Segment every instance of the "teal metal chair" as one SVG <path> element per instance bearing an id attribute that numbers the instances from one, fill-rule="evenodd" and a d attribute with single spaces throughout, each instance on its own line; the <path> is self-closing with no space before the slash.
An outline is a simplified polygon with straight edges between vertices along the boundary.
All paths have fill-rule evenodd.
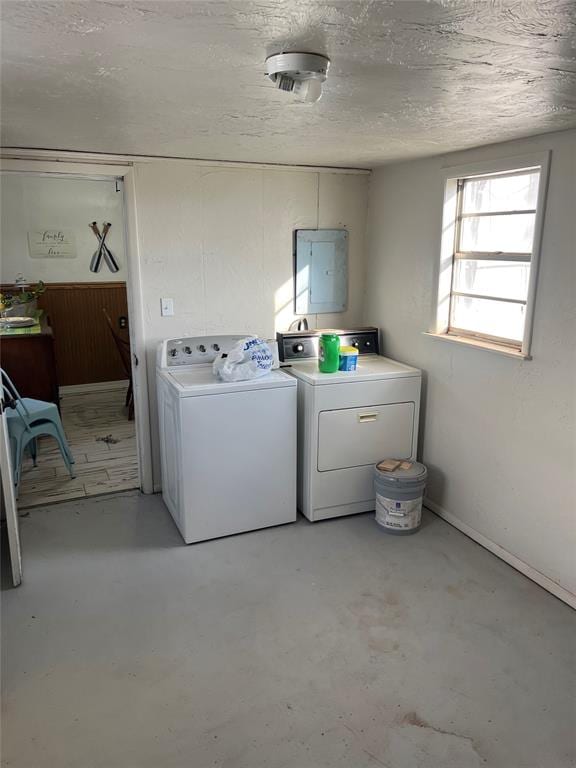
<path id="1" fill-rule="evenodd" d="M 25 449 L 28 450 L 36 467 L 38 447 L 37 439 L 42 436 L 51 436 L 57 441 L 62 457 L 72 478 L 74 478 L 74 460 L 67 441 L 57 406 L 53 403 L 27 398 L 22 398 L 11 380 L 4 370 L 0 369 L 1 374 L 3 395 L 12 455 L 12 463 L 14 484 L 17 491 L 21 477 L 21 467 Z"/>

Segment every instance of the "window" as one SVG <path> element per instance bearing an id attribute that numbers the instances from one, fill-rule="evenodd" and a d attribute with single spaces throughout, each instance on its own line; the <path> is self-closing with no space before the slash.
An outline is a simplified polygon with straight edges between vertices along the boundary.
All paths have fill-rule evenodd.
<path id="1" fill-rule="evenodd" d="M 446 179 L 441 263 L 436 334 L 528 357 L 537 267 L 538 247 L 541 229 L 547 166 L 547 155 L 534 164 L 458 174 Z"/>

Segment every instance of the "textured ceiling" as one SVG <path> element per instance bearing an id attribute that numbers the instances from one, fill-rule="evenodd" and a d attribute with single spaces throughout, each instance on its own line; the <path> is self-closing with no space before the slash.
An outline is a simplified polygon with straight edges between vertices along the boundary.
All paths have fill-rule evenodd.
<path id="1" fill-rule="evenodd" d="M 576 126 L 576 2 L 572 0 L 540 0 L 536 2 L 423 2 L 274 0 L 214 2 L 63 1 L 3 0 L 2 5 L 2 145 L 10 146 L 250 161 L 368 167 L 389 162 Z M 333 62 L 322 100 L 312 106 L 294 103 L 290 95 L 277 91 L 263 73 L 265 56 L 283 50 L 311 50 L 327 54 Z"/>

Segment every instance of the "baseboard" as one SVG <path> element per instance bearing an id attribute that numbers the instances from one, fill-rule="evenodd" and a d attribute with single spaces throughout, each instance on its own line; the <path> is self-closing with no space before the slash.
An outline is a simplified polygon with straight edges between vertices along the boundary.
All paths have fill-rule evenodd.
<path id="1" fill-rule="evenodd" d="M 129 383 L 128 380 L 117 380 L 113 381 L 89 383 L 85 384 L 60 386 L 59 391 L 60 395 L 69 394 L 80 394 L 85 393 L 126 389 Z"/>
<path id="2" fill-rule="evenodd" d="M 576 610 L 576 596 L 540 572 L 500 546 L 478 532 L 436 503 L 425 497 L 423 505 L 466 535 L 546 590 Z"/>

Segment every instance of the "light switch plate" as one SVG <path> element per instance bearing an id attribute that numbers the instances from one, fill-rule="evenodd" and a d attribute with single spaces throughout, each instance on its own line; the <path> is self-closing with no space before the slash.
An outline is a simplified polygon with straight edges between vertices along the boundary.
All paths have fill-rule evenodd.
<path id="1" fill-rule="evenodd" d="M 166 317 L 170 316 L 174 316 L 174 300 L 171 298 L 161 298 L 161 316 Z"/>

